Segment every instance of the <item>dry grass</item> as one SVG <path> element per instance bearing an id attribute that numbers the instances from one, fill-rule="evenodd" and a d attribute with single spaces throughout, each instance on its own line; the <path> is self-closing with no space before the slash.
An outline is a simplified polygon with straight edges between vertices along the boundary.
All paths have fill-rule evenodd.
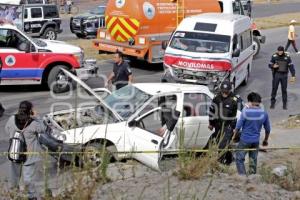
<path id="1" fill-rule="evenodd" d="M 78 39 L 74 40 L 70 40 L 66 41 L 67 43 L 72 44 L 78 46 L 79 46 L 84 49 L 86 59 L 91 58 L 97 59 L 99 62 L 99 60 L 103 60 L 112 59 L 112 54 L 98 54 L 98 50 L 93 47 L 93 45 L 92 40 L 86 39 Z"/>
<path id="2" fill-rule="evenodd" d="M 272 184 L 276 184 L 285 189 L 289 191 L 296 191 L 300 190 L 300 158 L 299 151 L 294 150 L 290 150 L 288 151 L 279 151 L 271 152 L 270 158 L 269 159 L 271 160 L 266 160 L 264 161 L 259 169 L 259 173 L 260 173 L 264 182 Z M 272 173 L 272 170 L 276 167 L 280 166 L 283 165 L 287 167 L 287 169 L 282 177 L 279 177 Z"/>
<path id="3" fill-rule="evenodd" d="M 300 128 L 300 114 L 298 115 L 292 116 L 288 118 L 288 119 L 278 123 L 277 125 L 282 128 L 292 129 L 296 128 Z"/>
<path id="4" fill-rule="evenodd" d="M 274 15 L 274 16 L 258 18 L 254 20 L 256 24 L 259 29 L 267 29 L 279 27 L 287 27 L 288 29 L 289 23 L 292 19 L 298 19 L 300 18 L 300 13 L 288 13 L 290 14 L 286 14 Z M 296 25 L 300 25 L 299 19 Z"/>

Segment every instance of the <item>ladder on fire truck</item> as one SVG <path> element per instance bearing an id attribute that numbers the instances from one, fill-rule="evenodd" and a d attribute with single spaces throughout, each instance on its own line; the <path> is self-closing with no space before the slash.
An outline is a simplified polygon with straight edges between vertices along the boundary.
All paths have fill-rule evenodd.
<path id="1" fill-rule="evenodd" d="M 178 26 L 180 22 L 184 19 L 185 16 L 184 3 L 185 0 L 177 0 L 177 26 Z"/>

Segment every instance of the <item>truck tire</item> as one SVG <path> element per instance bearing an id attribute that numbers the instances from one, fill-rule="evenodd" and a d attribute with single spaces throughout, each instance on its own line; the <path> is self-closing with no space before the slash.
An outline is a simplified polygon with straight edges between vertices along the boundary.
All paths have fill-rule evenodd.
<path id="1" fill-rule="evenodd" d="M 52 40 L 56 40 L 57 38 L 57 34 L 54 28 L 49 28 L 51 27 L 47 28 L 46 29 L 43 34 L 43 38 L 45 39 Z"/>
<path id="2" fill-rule="evenodd" d="M 255 48 L 254 57 L 255 57 L 259 54 L 260 50 L 260 42 L 258 38 L 254 36 L 253 38 L 253 42 L 255 46 Z"/>
<path id="3" fill-rule="evenodd" d="M 69 91 L 71 87 L 71 83 L 69 79 L 63 72 L 60 68 L 68 69 L 66 66 L 62 65 L 58 65 L 51 69 L 51 70 L 48 76 L 47 82 L 48 88 L 54 92 L 55 93 L 61 93 Z"/>

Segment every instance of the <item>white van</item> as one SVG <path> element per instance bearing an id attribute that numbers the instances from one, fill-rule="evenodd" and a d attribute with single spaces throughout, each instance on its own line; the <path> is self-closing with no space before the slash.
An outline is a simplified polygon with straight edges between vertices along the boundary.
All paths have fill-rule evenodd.
<path id="1" fill-rule="evenodd" d="M 190 17 L 184 19 L 173 34 L 165 51 L 164 62 L 165 72 L 162 78 L 162 82 L 188 82 L 198 84 L 203 84 L 216 87 L 224 80 L 228 78 L 232 82 L 234 90 L 242 83 L 247 84 L 251 70 L 253 57 L 255 50 L 252 39 L 251 22 L 250 18 L 247 16 L 219 13 L 206 13 Z"/>

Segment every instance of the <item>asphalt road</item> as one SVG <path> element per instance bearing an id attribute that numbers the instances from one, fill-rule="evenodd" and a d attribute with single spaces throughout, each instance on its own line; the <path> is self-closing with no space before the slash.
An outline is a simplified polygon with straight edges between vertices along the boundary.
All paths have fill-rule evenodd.
<path id="1" fill-rule="evenodd" d="M 42 115 L 49 112 L 52 105 L 57 102 L 74 103 L 74 99 L 67 98 L 65 99 L 52 98 L 50 92 L 38 86 L 19 86 L 17 87 L 0 87 L 0 102 L 5 106 L 6 110 L 5 116 L 0 119 L 0 152 L 4 152 L 7 150 L 8 142 L 8 136 L 5 134 L 3 129 L 8 118 L 10 116 L 15 113 L 19 102 L 25 100 L 29 100 L 33 102 L 37 111 Z M 248 85 L 244 87 L 240 87 L 237 91 L 244 99 L 250 91 L 255 91 L 260 93 L 263 97 L 263 103 L 266 107 L 266 110 L 269 110 L 271 85 L 271 73 L 267 66 L 268 63 L 272 54 L 276 49 L 278 45 L 284 45 L 286 41 L 286 28 L 275 29 L 263 31 L 263 32 L 267 37 L 267 42 L 262 47 L 260 55 L 254 60 L 252 72 Z M 274 123 L 286 118 L 290 115 L 300 113 L 300 105 L 299 101 L 300 95 L 300 80 L 298 80 L 295 85 L 289 85 L 288 93 L 289 97 L 289 109 L 286 111 L 282 110 L 282 105 L 280 97 L 281 93 L 279 89 L 277 106 L 275 110 L 270 111 L 270 117 L 272 122 Z M 135 82 L 158 82 L 163 72 L 162 65 L 149 65 L 141 63 L 132 67 Z M 0 155 L 0 180 L 8 176 L 8 163 L 6 157 Z M 99 66 L 101 74 L 106 75 L 112 70 L 112 65 L 111 61 L 100 61 Z M 93 78 L 87 82 L 92 87 L 100 87 L 104 84 L 101 78 Z M 300 72 L 299 68 L 300 64 L 300 55 L 291 54 L 292 58 L 295 64 L 297 72 L 297 77 L 300 77 Z"/>

